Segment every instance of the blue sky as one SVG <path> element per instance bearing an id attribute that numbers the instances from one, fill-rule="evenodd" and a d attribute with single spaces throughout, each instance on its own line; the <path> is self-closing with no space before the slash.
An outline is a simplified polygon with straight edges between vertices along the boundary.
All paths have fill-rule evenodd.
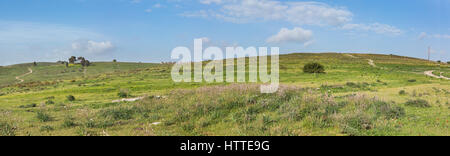
<path id="1" fill-rule="evenodd" d="M 177 46 L 192 47 L 194 38 L 204 38 L 205 45 L 222 47 L 233 46 L 279 46 L 282 53 L 305 52 L 341 52 L 395 54 L 422 58 L 426 58 L 427 46 L 432 46 L 432 59 L 448 61 L 450 48 L 450 0 L 327 0 L 311 1 L 289 0 L 1 0 L 0 6 L 0 65 L 5 65 L 36 61 L 49 61 L 66 60 L 70 55 L 83 56 L 95 61 L 109 61 L 116 58 L 120 61 L 151 62 L 170 61 L 170 51 Z"/>

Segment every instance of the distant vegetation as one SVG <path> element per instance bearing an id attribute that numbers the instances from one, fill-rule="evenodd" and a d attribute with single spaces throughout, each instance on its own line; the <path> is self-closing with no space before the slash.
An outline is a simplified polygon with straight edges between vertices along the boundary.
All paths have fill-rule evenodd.
<path id="1" fill-rule="evenodd" d="M 431 107 L 431 106 L 426 100 L 418 99 L 416 100 L 410 100 L 406 102 L 407 107 L 408 106 L 419 107 L 425 107 L 423 108 L 427 107 Z"/>
<path id="2" fill-rule="evenodd" d="M 83 57 L 81 57 L 81 56 L 77 58 L 78 57 L 72 56 L 68 59 L 70 64 L 75 64 L 78 60 L 80 65 L 81 64 L 83 67 L 87 67 L 91 65 L 91 62 Z"/>
<path id="3" fill-rule="evenodd" d="M 74 96 L 72 95 L 68 95 L 67 98 L 68 101 L 75 101 L 76 100 Z"/>

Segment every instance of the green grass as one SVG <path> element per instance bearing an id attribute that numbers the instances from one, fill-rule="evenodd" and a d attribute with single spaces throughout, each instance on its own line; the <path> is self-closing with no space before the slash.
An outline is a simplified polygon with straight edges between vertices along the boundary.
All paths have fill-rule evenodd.
<path id="1" fill-rule="evenodd" d="M 385 135 L 450 135 L 448 124 L 450 109 L 449 99 L 450 89 L 450 81 L 427 77 L 422 72 L 432 70 L 448 73 L 450 67 L 418 59 L 389 55 L 352 54 L 355 58 L 336 53 L 313 54 L 307 53 L 280 55 L 280 81 L 284 87 L 276 94 L 260 94 L 256 84 L 200 83 L 173 83 L 170 75 L 171 65 L 136 63 L 94 63 L 86 71 L 78 66 L 66 67 L 60 64 L 46 63 L 14 65 L 0 68 L 0 119 L 2 134 L 27 135 L 208 135 Z M 311 62 L 317 62 L 325 66 L 325 74 L 309 74 L 302 71 L 304 65 Z M 143 97 L 148 98 L 134 102 L 111 102 L 126 97 Z M 427 101 L 429 107 L 418 107 L 407 101 L 421 99 Z M 22 78 L 26 81 L 19 84 L 15 77 L 28 72 L 28 68 L 33 68 L 33 73 Z M 377 67 L 370 66 L 367 59 L 373 59 Z M 68 95 L 73 95 L 76 100 L 68 100 Z"/>

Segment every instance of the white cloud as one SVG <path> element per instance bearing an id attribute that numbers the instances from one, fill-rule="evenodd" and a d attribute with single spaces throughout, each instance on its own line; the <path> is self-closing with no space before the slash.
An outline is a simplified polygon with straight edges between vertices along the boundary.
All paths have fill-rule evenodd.
<path id="1" fill-rule="evenodd" d="M 0 65 L 5 64 L 10 64 L 22 62 L 43 61 L 54 61 L 58 59 L 63 60 L 70 56 L 71 54 L 76 55 L 80 54 L 80 51 L 74 51 L 72 47 L 72 43 L 81 39 L 89 39 L 93 41 L 107 41 L 111 39 L 104 35 L 88 29 L 64 25 L 59 24 L 16 21 L 4 21 L 0 20 L 0 54 L 3 54 L 0 58 Z M 95 47 L 104 47 L 102 48 L 89 48 L 93 51 L 97 51 L 114 50 L 108 47 L 108 44 L 101 45 L 95 44 L 91 44 Z M 83 51 L 82 56 L 88 56 L 90 53 Z"/>
<path id="2" fill-rule="evenodd" d="M 73 42 L 72 45 L 72 50 L 80 52 L 86 52 L 92 54 L 102 54 L 106 53 L 111 52 L 115 49 L 115 46 L 109 41 L 100 42 L 96 42 L 91 40 L 87 41 L 83 41 L 79 40 L 80 41 Z"/>
<path id="3" fill-rule="evenodd" d="M 143 1 L 141 0 L 131 0 L 131 3 L 135 4 L 140 3 Z"/>
<path id="4" fill-rule="evenodd" d="M 393 26 L 388 25 L 384 24 L 377 23 L 374 23 L 370 24 L 346 24 L 341 27 L 341 28 L 346 30 L 363 31 L 369 31 L 374 32 L 380 34 L 399 35 L 403 33 L 403 31 Z"/>
<path id="5" fill-rule="evenodd" d="M 366 31 L 380 34 L 399 35 L 403 33 L 402 30 L 390 25 L 378 23 L 366 24 L 354 24 L 352 12 L 343 7 L 332 6 L 319 2 L 289 2 L 277 0 L 199 0 L 200 4 L 210 5 L 214 4 L 220 7 L 219 9 L 211 10 L 202 10 L 190 12 L 186 12 L 180 15 L 187 17 L 215 18 L 229 22 L 238 23 L 243 23 L 263 21 L 283 21 L 298 26 L 306 25 L 323 26 L 333 26 L 342 30 L 359 31 Z"/>
<path id="6" fill-rule="evenodd" d="M 70 42 L 82 38 L 104 38 L 104 36 L 102 35 L 86 29 L 79 28 L 62 25 L 54 24 L 37 23 L 27 22 L 5 21 L 0 21 L 0 43 L 6 43 L 10 44 L 15 43 L 19 43 L 23 44 L 26 43 L 30 44 L 51 43 L 53 44 L 58 43 L 63 43 Z"/>
<path id="7" fill-rule="evenodd" d="M 418 37 L 420 41 L 421 40 L 425 39 L 428 35 L 427 33 L 423 32 L 421 33 L 420 33 Z"/>
<path id="8" fill-rule="evenodd" d="M 450 39 L 450 35 L 444 34 L 436 34 L 432 36 L 435 38 L 444 39 Z"/>
<path id="9" fill-rule="evenodd" d="M 158 3 L 154 5 L 153 4 L 153 8 L 159 8 L 164 7 L 160 4 Z"/>
<path id="10" fill-rule="evenodd" d="M 200 0 L 200 3 L 205 4 L 214 4 L 212 3 L 219 4 L 220 4 L 224 1 L 220 0 Z"/>
<path id="11" fill-rule="evenodd" d="M 148 13 L 152 12 L 152 9 L 147 9 L 144 11 Z"/>
<path id="12" fill-rule="evenodd" d="M 418 39 L 421 40 L 428 38 L 443 39 L 450 39 L 450 35 L 446 34 L 429 34 L 425 32 L 423 32 L 419 34 Z"/>
<path id="13" fill-rule="evenodd" d="M 212 11 L 207 11 L 203 10 L 195 12 L 189 12 L 182 15 L 196 16 L 196 14 L 201 16 L 199 17 L 205 17 L 204 13 L 208 12 L 208 17 L 216 18 L 232 22 L 240 23 L 256 21 L 260 20 L 267 21 L 271 20 L 284 21 L 299 25 L 340 25 L 351 21 L 353 14 L 349 11 L 343 8 L 335 7 L 330 6 L 324 3 L 314 2 L 284 2 L 272 0 L 201 0 L 200 3 L 205 4 L 217 4 L 221 6 L 220 12 Z"/>
<path id="14" fill-rule="evenodd" d="M 312 42 L 313 37 L 313 33 L 312 31 L 303 29 L 299 27 L 297 27 L 291 30 L 286 28 L 282 28 L 277 34 L 267 39 L 267 42 L 270 43 L 303 43 L 305 47 L 306 46 L 310 45 Z"/>

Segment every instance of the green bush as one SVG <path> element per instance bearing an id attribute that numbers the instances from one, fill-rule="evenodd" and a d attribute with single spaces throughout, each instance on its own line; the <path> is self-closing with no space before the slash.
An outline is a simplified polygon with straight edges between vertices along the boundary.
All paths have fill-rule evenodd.
<path id="1" fill-rule="evenodd" d="M 356 115 L 349 116 L 344 119 L 344 123 L 345 123 L 343 130 L 343 133 L 345 133 L 351 136 L 353 136 L 364 135 L 364 131 L 369 130 L 373 128 L 373 123 L 372 119 L 368 116 L 363 114 L 354 114 Z"/>
<path id="2" fill-rule="evenodd" d="M 73 95 L 69 95 L 66 97 L 68 101 L 75 101 L 76 100 L 74 96 Z"/>
<path id="3" fill-rule="evenodd" d="M 307 73 L 324 73 L 325 71 L 325 67 L 322 65 L 318 63 L 309 63 L 305 65 L 303 69 L 304 72 Z"/>
<path id="4" fill-rule="evenodd" d="M 69 116 L 67 118 L 66 116 L 63 122 L 62 127 L 65 128 L 75 127 L 76 125 L 76 123 L 75 123 L 73 118 Z"/>
<path id="5" fill-rule="evenodd" d="M 47 126 L 42 126 L 40 127 L 40 131 L 46 131 L 47 132 L 52 131 L 55 129 L 53 127 L 46 125 Z"/>
<path id="6" fill-rule="evenodd" d="M 409 82 L 413 83 L 411 82 L 416 82 L 418 80 L 412 79 L 407 81 Z"/>
<path id="7" fill-rule="evenodd" d="M 385 116 L 390 119 L 398 119 L 406 115 L 405 109 L 402 107 L 397 106 L 397 107 L 392 108 L 386 112 L 385 111 Z"/>
<path id="8" fill-rule="evenodd" d="M 37 113 L 36 117 L 39 121 L 43 122 L 47 122 L 52 120 L 51 116 L 48 114 L 44 112 L 40 112 L 42 111 L 38 112 Z"/>
<path id="9" fill-rule="evenodd" d="M 135 112 L 134 110 L 127 108 L 111 108 L 113 109 L 108 109 L 101 112 L 101 116 L 105 117 L 106 118 L 111 118 L 115 120 L 127 120 L 132 119 Z"/>
<path id="10" fill-rule="evenodd" d="M 32 108 L 37 107 L 37 104 L 36 104 L 32 103 L 34 104 L 22 105 L 18 107 L 20 108 Z"/>
<path id="11" fill-rule="evenodd" d="M 380 101 L 378 101 L 373 103 L 373 106 L 376 111 L 377 115 L 379 116 L 381 115 L 387 118 L 388 119 L 398 119 L 406 115 L 404 108 L 397 106 L 395 106 L 395 107 L 390 104 L 386 102 Z"/>
<path id="12" fill-rule="evenodd" d="M 55 104 L 55 102 L 51 100 L 47 100 L 45 103 L 45 104 L 50 105 Z"/>
<path id="13" fill-rule="evenodd" d="M 121 98 L 126 98 L 130 97 L 130 94 L 128 90 L 123 89 L 119 91 L 118 96 Z"/>
<path id="14" fill-rule="evenodd" d="M 352 82 L 347 82 L 346 85 L 353 88 L 357 88 L 358 86 L 356 83 Z"/>
<path id="15" fill-rule="evenodd" d="M 15 136 L 16 127 L 9 125 L 11 124 L 5 123 L 0 123 L 0 136 Z"/>
<path id="16" fill-rule="evenodd" d="M 416 99 L 418 100 L 411 100 L 407 101 L 405 105 L 415 107 L 427 108 L 432 106 L 428 103 L 428 101 L 420 99 Z"/>
<path id="17" fill-rule="evenodd" d="M 401 90 L 400 92 L 399 90 L 399 95 L 406 95 L 407 94 L 405 90 Z"/>

